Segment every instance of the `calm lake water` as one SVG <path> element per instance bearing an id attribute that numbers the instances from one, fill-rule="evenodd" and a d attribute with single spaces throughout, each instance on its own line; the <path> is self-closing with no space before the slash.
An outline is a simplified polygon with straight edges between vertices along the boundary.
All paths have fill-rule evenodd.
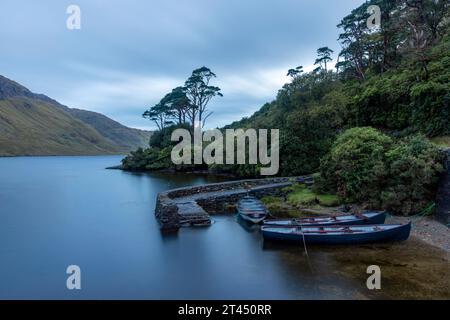
<path id="1" fill-rule="evenodd" d="M 366 267 L 374 262 L 392 261 L 385 257 L 391 247 L 365 247 L 349 249 L 311 248 L 308 261 L 302 247 L 265 246 L 258 229 L 245 228 L 232 216 L 217 216 L 212 227 L 200 229 L 182 229 L 177 235 L 163 236 L 154 217 L 155 198 L 158 192 L 172 188 L 218 181 L 219 178 L 187 175 L 139 174 L 103 169 L 119 163 L 120 156 L 102 157 L 56 157 L 0 158 L 0 298 L 63 299 L 296 299 L 405 297 L 404 293 L 388 289 L 381 294 L 370 292 L 366 287 Z M 70 265 L 80 265 L 82 276 L 82 290 L 69 291 L 66 287 L 66 268 Z M 405 256 L 402 263 L 392 264 L 386 272 L 396 272 L 418 258 L 416 252 L 411 257 Z M 393 284 L 407 290 L 409 285 L 396 277 Z M 407 244 L 394 245 L 395 250 L 403 250 Z M 426 294 L 436 292 L 436 288 L 428 288 Z"/>

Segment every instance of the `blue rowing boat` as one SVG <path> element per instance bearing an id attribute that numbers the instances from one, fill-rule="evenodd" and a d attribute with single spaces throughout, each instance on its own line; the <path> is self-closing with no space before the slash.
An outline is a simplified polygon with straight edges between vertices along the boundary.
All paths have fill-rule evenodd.
<path id="1" fill-rule="evenodd" d="M 397 241 L 403 241 L 408 239 L 411 231 L 411 223 L 403 225 L 394 224 L 392 225 L 371 225 L 349 226 L 327 226 L 321 227 L 317 226 L 299 227 L 284 228 L 265 226 L 261 228 L 262 233 L 265 240 L 292 242 L 304 242 L 308 244 L 341 245 L 360 244 Z"/>
<path id="2" fill-rule="evenodd" d="M 385 212 L 367 212 L 357 215 L 345 215 L 333 217 L 332 216 L 322 217 L 317 217 L 294 219 L 280 219 L 268 220 L 264 221 L 264 226 L 279 227 L 285 227 L 289 228 L 293 227 L 310 226 L 321 226 L 344 225 L 369 225 L 384 224 L 386 217 Z"/>
<path id="3" fill-rule="evenodd" d="M 246 221 L 254 224 L 258 224 L 262 222 L 268 215 L 268 211 L 265 205 L 258 199 L 250 196 L 246 196 L 239 201 L 237 207 L 238 213 L 242 219 Z"/>

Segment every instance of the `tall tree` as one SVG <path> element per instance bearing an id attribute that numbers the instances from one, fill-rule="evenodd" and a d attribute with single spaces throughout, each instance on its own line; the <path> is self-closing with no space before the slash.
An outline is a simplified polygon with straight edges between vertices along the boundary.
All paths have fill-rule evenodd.
<path id="1" fill-rule="evenodd" d="M 289 69 L 287 75 L 288 76 L 292 78 L 295 78 L 303 73 L 303 66 L 298 66 L 297 68 L 293 69 Z"/>
<path id="2" fill-rule="evenodd" d="M 331 61 L 332 61 L 331 55 L 334 51 L 328 47 L 322 47 L 317 50 L 317 53 L 318 57 L 315 62 L 315 65 L 320 65 L 321 69 L 323 67 L 326 72 L 327 70 L 327 63 Z"/>
<path id="3" fill-rule="evenodd" d="M 404 42 L 403 50 L 405 54 L 410 56 L 415 63 L 420 66 L 427 78 L 429 73 L 428 64 L 431 59 L 428 54 L 428 49 L 438 41 L 442 35 L 442 31 L 445 30 L 449 22 L 449 13 L 450 3 L 445 0 L 404 0 L 405 4 L 401 9 L 403 20 L 406 20 L 405 28 L 408 32 L 407 37 Z"/>
<path id="4" fill-rule="evenodd" d="M 183 87 L 177 87 L 169 93 L 161 100 L 161 104 L 166 105 L 170 111 L 170 115 L 172 115 L 178 124 L 184 124 L 186 121 L 186 115 L 190 107 L 190 102 L 185 92 Z"/>
<path id="5" fill-rule="evenodd" d="M 202 67 L 193 71 L 192 74 L 185 83 L 184 90 L 190 101 L 190 106 L 188 109 L 187 114 L 193 127 L 195 126 L 195 122 L 197 119 L 202 127 L 204 127 L 206 121 L 213 113 L 208 111 L 207 107 L 211 99 L 216 96 L 223 96 L 219 87 L 213 86 L 210 85 L 211 80 L 217 76 L 207 67 Z"/>
<path id="6" fill-rule="evenodd" d="M 369 18 L 369 14 L 367 13 L 368 3 L 366 3 L 353 10 L 350 14 L 343 18 L 337 28 L 342 28 L 343 30 L 338 39 L 342 47 L 342 52 L 338 55 L 344 59 L 344 63 L 347 68 L 345 72 L 354 76 L 361 81 L 365 79 L 365 72 L 368 66 L 367 59 L 366 40 L 365 36 L 368 32 L 367 25 L 367 19 Z"/>
<path id="7" fill-rule="evenodd" d="M 170 107 L 162 100 L 161 102 L 152 107 L 148 110 L 144 112 L 142 116 L 154 122 L 157 126 L 159 130 L 163 129 L 167 126 L 173 124 L 172 117 L 173 119 L 174 114 Z"/>

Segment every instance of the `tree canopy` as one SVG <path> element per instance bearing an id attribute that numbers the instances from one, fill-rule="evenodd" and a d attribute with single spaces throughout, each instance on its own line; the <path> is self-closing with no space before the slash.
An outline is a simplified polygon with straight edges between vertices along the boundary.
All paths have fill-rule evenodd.
<path id="1" fill-rule="evenodd" d="M 223 96 L 219 87 L 210 85 L 211 80 L 217 76 L 208 67 L 201 67 L 193 71 L 191 76 L 186 81 L 184 86 L 177 87 L 163 97 L 160 102 L 143 113 L 143 116 L 154 122 L 160 131 L 173 124 L 182 125 L 189 122 L 193 129 L 197 120 L 204 128 L 206 121 L 212 114 L 208 109 L 208 105 L 213 97 L 218 96 Z"/>

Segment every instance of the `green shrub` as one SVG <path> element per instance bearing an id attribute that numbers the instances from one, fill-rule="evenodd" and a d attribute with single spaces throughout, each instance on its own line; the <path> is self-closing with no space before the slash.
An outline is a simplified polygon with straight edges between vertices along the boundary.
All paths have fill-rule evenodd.
<path id="1" fill-rule="evenodd" d="M 438 149 L 423 136 L 414 136 L 395 142 L 389 137 L 372 128 L 353 128 L 343 133 L 333 145 L 329 154 L 322 160 L 320 177 L 316 179 L 316 189 L 322 191 L 337 191 L 338 195 L 347 201 L 365 204 L 369 207 L 386 210 L 407 215 L 418 213 L 433 201 L 439 174 L 442 169 L 442 157 Z"/>
<path id="2" fill-rule="evenodd" d="M 122 160 L 122 165 L 125 170 L 137 171 L 146 170 L 154 170 L 169 169 L 173 167 L 173 164 L 170 157 L 171 149 L 167 148 L 160 150 L 156 148 L 152 148 L 144 149 L 140 148 L 133 152 Z"/>
<path id="3" fill-rule="evenodd" d="M 384 208 L 388 210 L 406 215 L 419 212 L 429 205 L 434 199 L 438 180 L 438 174 L 443 170 L 442 161 L 442 157 L 434 145 L 422 136 L 415 136 L 401 141 L 387 153 L 387 162 L 389 166 L 389 178 L 384 189 L 380 192 Z"/>
<path id="4" fill-rule="evenodd" d="M 171 136 L 173 132 L 177 129 L 183 129 L 190 130 L 190 126 L 186 124 L 181 124 L 183 125 L 173 125 L 154 132 L 151 137 L 150 142 L 150 146 L 154 148 L 161 149 L 162 149 L 175 146 L 178 142 L 172 142 L 171 140 Z"/>
<path id="5" fill-rule="evenodd" d="M 329 154 L 325 157 L 321 163 L 321 176 L 318 180 L 319 190 L 326 192 L 334 191 L 343 199 L 347 201 L 358 202 L 371 202 L 374 206 L 380 204 L 380 200 L 372 196 L 379 190 L 386 173 L 385 160 L 385 154 L 392 144 L 392 139 L 374 129 L 369 127 L 363 128 L 353 128 L 346 131 L 340 135 L 332 147 Z"/>

